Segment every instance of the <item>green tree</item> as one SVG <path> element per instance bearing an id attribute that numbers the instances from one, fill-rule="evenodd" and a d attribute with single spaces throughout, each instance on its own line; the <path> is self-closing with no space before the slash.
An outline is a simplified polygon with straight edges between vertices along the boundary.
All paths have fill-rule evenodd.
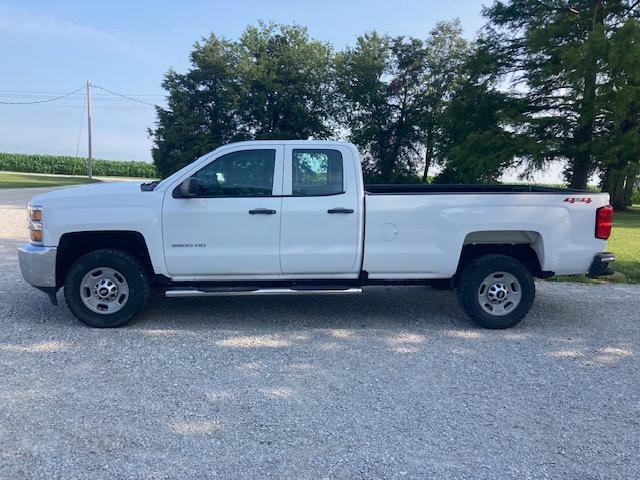
<path id="1" fill-rule="evenodd" d="M 363 166 L 368 179 L 379 182 L 387 182 L 414 176 L 419 159 L 418 150 L 422 138 L 420 125 L 422 108 L 422 86 L 425 52 L 423 42 L 417 39 L 401 37 L 393 38 L 373 32 L 358 37 L 355 47 L 348 47 L 336 57 L 336 82 L 343 113 L 341 119 L 349 132 L 349 138 L 360 148 L 364 155 Z"/>
<path id="2" fill-rule="evenodd" d="M 622 26 L 612 33 L 607 44 L 606 61 L 606 79 L 602 86 L 603 133 L 598 137 L 595 147 L 600 163 L 602 178 L 601 185 L 604 190 L 610 193 L 611 203 L 616 210 L 624 210 L 632 201 L 633 192 L 640 173 L 640 61 L 640 21 L 630 17 Z"/>
<path id="3" fill-rule="evenodd" d="M 240 89 L 239 113 L 242 120 L 242 128 L 249 137 L 259 139 L 290 139 L 327 138 L 333 133 L 330 124 L 333 117 L 333 82 L 332 71 L 333 53 L 328 44 L 309 38 L 306 28 L 296 25 L 261 24 L 257 27 L 248 27 L 241 37 L 238 46 Z"/>
<path id="4" fill-rule="evenodd" d="M 422 131 L 424 146 L 424 166 L 422 181 L 427 182 L 429 169 L 441 154 L 446 108 L 454 92 L 460 85 L 463 79 L 463 71 L 470 52 L 470 45 L 462 38 L 462 29 L 459 19 L 451 22 L 439 22 L 430 33 L 425 43 L 424 70 L 422 77 L 421 110 L 421 118 L 420 127 Z"/>
<path id="5" fill-rule="evenodd" d="M 459 74 L 460 79 L 442 115 L 442 130 L 439 163 L 443 168 L 433 181 L 437 183 L 492 183 L 498 181 L 504 170 L 514 165 L 515 159 L 523 154 L 523 146 L 526 142 L 513 124 L 521 107 L 521 102 L 504 92 L 499 91 L 496 85 L 498 81 L 495 59 L 487 50 L 481 38 L 473 48 L 472 54 L 468 56 Z"/>
<path id="6" fill-rule="evenodd" d="M 196 43 L 190 57 L 191 69 L 183 75 L 171 70 L 166 75 L 162 86 L 168 91 L 168 109 L 157 108 L 158 119 L 155 130 L 150 132 L 154 140 L 153 159 L 161 175 L 167 176 L 202 155 L 229 141 L 249 139 L 292 139 L 327 138 L 332 132 L 333 84 L 331 74 L 332 52 L 327 44 L 309 38 L 305 28 L 297 25 L 280 25 L 260 23 L 258 27 L 248 27 L 238 41 L 229 41 L 213 35 Z"/>
<path id="7" fill-rule="evenodd" d="M 484 11 L 490 22 L 487 37 L 493 39 L 493 52 L 499 60 L 504 78 L 511 85 L 513 95 L 527 98 L 528 107 L 521 119 L 520 128 L 530 134 L 537 151 L 530 151 L 530 157 L 536 160 L 567 159 L 566 176 L 570 186 L 576 188 L 585 188 L 590 175 L 596 171 L 598 162 L 594 139 L 601 133 L 603 118 L 601 98 L 604 78 L 603 74 L 608 38 L 629 16 L 636 15 L 634 8 L 636 1 L 614 0 L 539 0 L 512 0 L 506 2 L 498 1 Z"/>
<path id="8" fill-rule="evenodd" d="M 239 82 L 236 75 L 238 60 L 234 44 L 212 35 L 205 40 L 196 43 L 190 57 L 192 68 L 184 75 L 171 70 L 167 73 L 162 84 L 163 88 L 168 91 L 168 109 L 157 107 L 157 116 L 156 129 L 150 132 L 154 140 L 152 157 L 160 175 L 166 177 L 204 154 L 223 144 L 244 137 L 239 131 L 240 120 L 237 107 L 240 90 Z"/>

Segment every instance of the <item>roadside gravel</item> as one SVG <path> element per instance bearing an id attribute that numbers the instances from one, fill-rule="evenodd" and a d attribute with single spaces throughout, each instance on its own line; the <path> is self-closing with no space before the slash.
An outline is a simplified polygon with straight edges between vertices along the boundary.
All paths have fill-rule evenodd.
<path id="1" fill-rule="evenodd" d="M 45 296 L 23 283 L 14 248 L 26 238 L 24 204 L 35 191 L 0 190 L 0 478 L 257 478 L 261 477 L 336 478 L 538 479 L 543 478 L 600 479 L 637 478 L 640 467 L 638 444 L 640 437 L 640 286 L 538 282 L 538 299 L 529 317 L 518 327 L 505 331 L 481 330 L 465 319 L 452 294 L 420 287 L 370 288 L 361 296 L 181 299 L 154 298 L 148 310 L 128 328 L 96 331 L 79 324 L 65 306 L 52 307 Z"/>

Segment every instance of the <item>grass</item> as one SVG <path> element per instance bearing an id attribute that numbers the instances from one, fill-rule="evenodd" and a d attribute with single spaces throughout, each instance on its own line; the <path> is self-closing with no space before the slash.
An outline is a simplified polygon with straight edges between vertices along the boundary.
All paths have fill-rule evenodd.
<path id="1" fill-rule="evenodd" d="M 77 185 L 91 183 L 96 181 L 87 179 L 89 178 L 75 177 L 45 176 L 33 175 L 26 175 L 11 173 L 6 173 L 0 172 L 0 189 L 13 188 L 51 187 Z"/>
<path id="2" fill-rule="evenodd" d="M 552 281 L 575 281 L 595 284 L 604 282 L 625 283 L 640 283 L 640 205 L 634 205 L 625 212 L 614 212 L 614 225 L 611 236 L 608 241 L 607 250 L 616 255 L 616 260 L 613 266 L 616 274 L 598 279 L 590 279 L 583 275 L 573 276 L 563 276 L 553 277 Z"/>
<path id="3" fill-rule="evenodd" d="M 640 283 L 640 205 L 635 205 L 626 212 L 616 212 L 614 218 L 614 227 L 608 243 L 608 250 L 616 254 L 616 261 L 613 268 L 622 275 L 614 275 L 610 280 L 617 281 L 625 281 L 631 283 Z"/>

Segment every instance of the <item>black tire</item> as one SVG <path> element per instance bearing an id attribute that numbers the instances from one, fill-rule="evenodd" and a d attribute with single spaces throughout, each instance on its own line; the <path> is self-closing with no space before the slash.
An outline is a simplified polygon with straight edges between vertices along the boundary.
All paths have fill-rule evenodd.
<path id="1" fill-rule="evenodd" d="M 526 266 L 514 258 L 507 255 L 491 254 L 479 257 L 471 261 L 460 273 L 457 288 L 459 302 L 470 318 L 483 327 L 491 329 L 505 329 L 516 325 L 527 315 L 535 298 L 535 285 L 533 277 Z M 481 304 L 479 297 L 484 280 L 490 275 L 498 272 L 504 272 L 513 276 L 519 284 L 520 295 L 519 303 L 509 312 L 500 316 L 489 314 Z M 490 304 L 487 308 L 493 308 Z M 485 305 L 489 302 L 485 301 Z"/>
<path id="2" fill-rule="evenodd" d="M 113 249 L 99 249 L 86 254 L 75 261 L 69 270 L 66 277 L 64 292 L 65 299 L 69 308 L 78 319 L 89 326 L 99 328 L 113 328 L 122 326 L 130 321 L 143 310 L 148 300 L 150 292 L 150 285 L 147 271 L 139 259 L 125 251 Z M 90 309 L 81 298 L 81 285 L 84 279 L 89 273 L 102 267 L 116 270 L 125 279 L 128 290 L 128 294 L 122 302 L 120 309 L 112 313 L 98 313 Z"/>

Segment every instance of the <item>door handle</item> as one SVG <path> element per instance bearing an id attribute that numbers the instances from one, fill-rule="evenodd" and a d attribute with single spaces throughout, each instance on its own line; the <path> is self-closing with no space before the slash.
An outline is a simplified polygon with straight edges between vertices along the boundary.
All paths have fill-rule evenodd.
<path id="1" fill-rule="evenodd" d="M 269 209 L 263 208 L 257 208 L 259 209 L 255 209 L 249 210 L 249 212 L 248 213 L 253 215 L 258 214 L 264 214 L 268 215 L 277 214 L 276 210 Z"/>
<path id="2" fill-rule="evenodd" d="M 353 209 L 341 208 L 333 208 L 326 211 L 330 214 L 349 214 L 354 213 L 354 210 Z"/>

